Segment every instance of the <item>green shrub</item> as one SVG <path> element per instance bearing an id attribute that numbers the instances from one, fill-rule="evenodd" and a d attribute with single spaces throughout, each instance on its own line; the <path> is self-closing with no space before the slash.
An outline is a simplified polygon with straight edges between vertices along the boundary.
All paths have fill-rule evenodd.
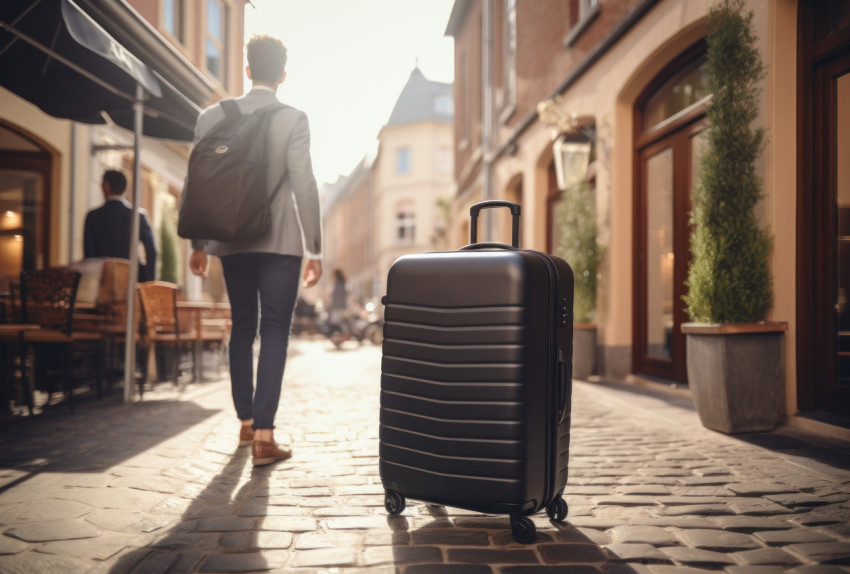
<path id="1" fill-rule="evenodd" d="M 175 283 L 179 283 L 178 271 L 177 248 L 177 241 L 174 229 L 172 229 L 173 224 L 169 220 L 164 220 L 160 226 L 160 249 L 161 255 L 160 259 L 161 263 L 160 280 Z"/>
<path id="2" fill-rule="evenodd" d="M 769 261 L 772 236 L 760 227 L 754 209 L 762 194 L 762 183 L 755 169 L 755 162 L 765 144 L 765 131 L 751 126 L 758 116 L 759 83 L 765 76 L 765 69 L 755 45 L 751 12 L 744 14 L 742 0 L 723 0 L 712 7 L 709 14 L 707 63 L 709 87 L 712 95 L 706 111 L 709 128 L 705 131 L 706 145 L 695 193 L 691 224 L 695 227 L 691 237 L 692 256 L 687 283 L 688 292 L 684 299 L 692 321 L 711 323 L 746 323 L 764 320 L 773 303 Z"/>
<path id="3" fill-rule="evenodd" d="M 595 320 L 597 281 L 597 271 L 603 256 L 603 251 L 598 241 L 594 191 L 585 181 L 563 190 L 557 212 L 557 217 L 561 224 L 561 232 L 559 244 L 556 249 L 556 254 L 568 262 L 573 270 L 575 277 L 574 302 L 574 319 L 576 323 L 589 323 Z"/>

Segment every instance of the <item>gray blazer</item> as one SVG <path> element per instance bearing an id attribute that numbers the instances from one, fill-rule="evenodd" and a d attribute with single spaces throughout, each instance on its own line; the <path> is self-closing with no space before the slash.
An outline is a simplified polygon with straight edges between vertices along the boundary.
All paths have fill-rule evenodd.
<path id="1" fill-rule="evenodd" d="M 267 179 L 269 186 L 274 186 L 286 170 L 286 176 L 278 193 L 271 204 L 272 224 L 270 232 L 260 240 L 228 242 L 209 241 L 205 242 L 193 241 L 193 247 L 203 249 L 214 255 L 220 256 L 251 252 L 261 252 L 321 258 L 322 246 L 321 211 L 317 185 L 313 173 L 310 152 L 310 133 L 306 113 L 291 107 L 274 113 L 269 131 L 269 161 Z M 248 94 L 235 99 L 242 113 L 246 113 L 266 106 L 276 101 L 276 96 L 270 89 L 254 88 Z M 195 143 L 212 128 L 226 116 L 221 105 L 217 103 L 203 110 L 198 119 L 195 130 Z"/>

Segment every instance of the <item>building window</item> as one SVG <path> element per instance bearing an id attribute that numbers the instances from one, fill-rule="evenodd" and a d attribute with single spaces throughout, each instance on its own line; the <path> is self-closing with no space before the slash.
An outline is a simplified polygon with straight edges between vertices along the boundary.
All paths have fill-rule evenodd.
<path id="1" fill-rule="evenodd" d="M 701 57 L 696 63 L 685 69 L 666 82 L 657 92 L 652 95 L 644 105 L 642 111 L 642 130 L 648 130 L 699 104 L 704 104 L 709 93 L 706 57 Z"/>
<path id="2" fill-rule="evenodd" d="M 396 242 L 399 244 L 406 244 L 413 243 L 415 238 L 415 223 L 414 206 L 413 202 L 406 202 L 399 204 L 396 213 Z"/>
<path id="3" fill-rule="evenodd" d="M 226 32 L 227 8 L 222 0 L 207 0 L 207 23 L 205 43 L 206 61 L 206 70 L 223 84 L 226 84 L 226 50 L 227 36 Z"/>
<path id="4" fill-rule="evenodd" d="M 500 118 L 504 123 L 514 110 L 516 102 L 516 56 L 517 37 L 516 26 L 516 0 L 505 0 L 505 14 L 503 32 L 502 53 L 503 73 L 503 111 Z"/>
<path id="5" fill-rule="evenodd" d="M 434 108 L 437 114 L 451 117 L 453 114 L 453 99 L 449 96 L 438 96 L 435 100 Z"/>
<path id="6" fill-rule="evenodd" d="M 411 149 L 406 147 L 407 148 L 401 148 L 396 151 L 396 174 L 406 174 L 411 172 Z"/>
<path id="7" fill-rule="evenodd" d="M 180 42 L 184 44 L 184 0 L 163 0 L 163 24 L 165 29 L 176 39 Z"/>
<path id="8" fill-rule="evenodd" d="M 572 0 L 570 7 L 570 30 L 563 42 L 567 46 L 571 46 L 595 18 L 599 13 L 600 9 L 598 4 L 598 0 Z"/>

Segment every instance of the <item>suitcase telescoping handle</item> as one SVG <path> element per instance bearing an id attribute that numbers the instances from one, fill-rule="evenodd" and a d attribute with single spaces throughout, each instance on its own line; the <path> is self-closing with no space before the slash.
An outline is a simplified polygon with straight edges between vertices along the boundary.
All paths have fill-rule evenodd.
<path id="1" fill-rule="evenodd" d="M 501 207 L 506 207 L 510 209 L 512 216 L 512 246 L 518 248 L 519 228 L 519 219 L 521 211 L 521 206 L 515 203 L 502 200 L 487 200 L 472 205 L 470 209 L 471 222 L 470 229 L 470 244 L 477 244 L 477 231 L 478 215 L 482 209 Z"/>

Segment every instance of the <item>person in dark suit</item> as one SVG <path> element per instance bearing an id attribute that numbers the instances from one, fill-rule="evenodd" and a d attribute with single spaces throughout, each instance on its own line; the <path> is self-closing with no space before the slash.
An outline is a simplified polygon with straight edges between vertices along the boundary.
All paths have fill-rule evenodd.
<path id="1" fill-rule="evenodd" d="M 291 458 L 291 450 L 274 442 L 274 420 L 278 407 L 294 308 L 297 297 L 303 259 L 303 287 L 315 285 L 322 273 L 322 252 L 321 208 L 310 156 L 310 133 L 306 113 L 288 106 L 272 115 L 266 144 L 268 148 L 267 179 L 270 185 L 282 180 L 282 187 L 270 203 L 271 227 L 265 236 L 253 241 L 216 242 L 194 241 L 190 264 L 192 272 L 203 277 L 206 273 L 209 253 L 218 256 L 221 261 L 232 313 L 232 328 L 229 349 L 232 392 L 236 414 L 242 422 L 239 438 L 240 445 L 252 445 L 253 464 L 259 466 Z M 247 73 L 253 88 L 246 95 L 236 98 L 235 102 L 243 115 L 276 103 L 276 90 L 285 79 L 286 49 L 279 39 L 268 36 L 256 36 L 247 43 Z M 224 108 L 218 103 L 205 109 L 198 118 L 195 130 L 196 142 L 226 117 Z M 259 331 L 260 347 L 255 384 L 253 368 L 253 345 Z"/>
<path id="2" fill-rule="evenodd" d="M 102 188 L 105 198 L 104 204 L 100 207 L 90 211 L 86 217 L 84 229 L 84 258 L 111 257 L 130 259 L 130 232 L 132 212 L 132 206 L 123 196 L 128 181 L 121 172 L 114 170 L 107 170 L 102 177 Z M 155 280 L 157 252 L 152 229 L 147 212 L 142 209 L 139 213 L 139 239 L 144 246 L 145 258 L 139 263 L 138 282 Z"/>

